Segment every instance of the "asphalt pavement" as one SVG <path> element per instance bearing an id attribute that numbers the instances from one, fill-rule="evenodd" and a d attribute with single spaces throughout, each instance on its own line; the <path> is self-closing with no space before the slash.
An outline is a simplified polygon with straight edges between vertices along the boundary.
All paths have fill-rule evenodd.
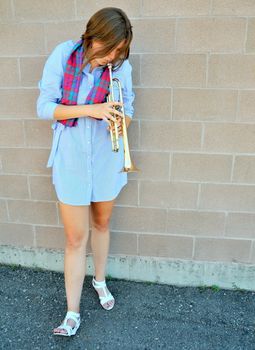
<path id="1" fill-rule="evenodd" d="M 206 287 L 182 287 L 152 283 L 136 282 L 106 276 L 107 286 L 116 299 L 114 308 L 109 311 L 104 310 L 101 306 L 96 292 L 91 285 L 92 276 L 86 276 L 83 288 L 80 308 L 81 318 L 81 325 L 75 336 L 69 337 L 53 336 L 52 329 L 60 324 L 66 314 L 66 299 L 63 273 L 15 266 L 0 265 L 0 349 L 11 350 L 21 350 L 34 349 L 43 350 L 56 349 L 93 350 L 97 349 L 112 350 L 152 350 L 156 349 L 187 350 L 251 350 L 255 350 L 255 292 L 239 290 L 227 290 L 221 289 L 216 286 Z"/>

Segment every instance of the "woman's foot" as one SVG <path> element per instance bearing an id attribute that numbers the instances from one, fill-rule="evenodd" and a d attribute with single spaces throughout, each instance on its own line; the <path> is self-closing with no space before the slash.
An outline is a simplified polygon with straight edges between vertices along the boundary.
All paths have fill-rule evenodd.
<path id="1" fill-rule="evenodd" d="M 114 297 L 112 295 L 108 289 L 106 285 L 105 279 L 102 281 L 97 281 L 93 275 L 92 285 L 99 295 L 100 303 L 104 309 L 109 310 L 110 310 L 113 308 L 115 301 Z"/>
<path id="2" fill-rule="evenodd" d="M 68 311 L 64 319 L 59 327 L 53 329 L 53 334 L 56 335 L 62 335 L 66 336 L 75 335 L 75 334 L 78 329 L 80 325 L 80 313 L 77 313 L 72 311 Z"/>

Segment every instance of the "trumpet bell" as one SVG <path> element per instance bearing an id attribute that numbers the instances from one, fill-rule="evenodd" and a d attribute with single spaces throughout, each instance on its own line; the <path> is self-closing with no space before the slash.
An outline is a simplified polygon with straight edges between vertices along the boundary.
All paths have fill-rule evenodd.
<path id="1" fill-rule="evenodd" d="M 132 164 L 130 168 L 124 167 L 122 169 L 120 172 L 120 173 L 123 172 L 137 172 L 141 170 L 139 169 L 135 166 Z"/>

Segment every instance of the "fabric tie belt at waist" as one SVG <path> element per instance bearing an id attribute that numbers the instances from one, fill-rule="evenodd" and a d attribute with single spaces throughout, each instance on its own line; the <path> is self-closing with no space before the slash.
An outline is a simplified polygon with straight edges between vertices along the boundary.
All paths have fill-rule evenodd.
<path id="1" fill-rule="evenodd" d="M 65 127 L 66 126 L 61 123 L 57 122 L 54 122 L 51 126 L 51 127 L 54 131 L 53 140 L 51 151 L 47 164 L 47 168 L 50 167 L 52 167 L 56 151 L 57 151 L 57 149 L 60 137 L 62 131 Z"/>

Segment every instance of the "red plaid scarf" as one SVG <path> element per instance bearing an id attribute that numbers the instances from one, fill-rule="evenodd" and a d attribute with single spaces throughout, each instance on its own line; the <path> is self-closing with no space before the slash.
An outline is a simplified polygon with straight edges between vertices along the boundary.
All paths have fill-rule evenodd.
<path id="1" fill-rule="evenodd" d="M 69 57 L 65 68 L 63 82 L 63 95 L 59 103 L 66 105 L 76 105 L 81 79 L 81 74 L 78 74 L 82 64 L 83 60 L 83 40 L 81 39 L 76 42 Z M 92 104 L 101 103 L 106 101 L 106 96 L 109 92 L 109 81 L 110 83 L 109 69 L 106 67 L 103 71 L 99 79 L 95 83 L 88 95 L 86 99 L 85 104 Z M 57 121 L 69 127 L 77 126 L 78 121 L 78 117 L 75 118 L 59 120 Z"/>

